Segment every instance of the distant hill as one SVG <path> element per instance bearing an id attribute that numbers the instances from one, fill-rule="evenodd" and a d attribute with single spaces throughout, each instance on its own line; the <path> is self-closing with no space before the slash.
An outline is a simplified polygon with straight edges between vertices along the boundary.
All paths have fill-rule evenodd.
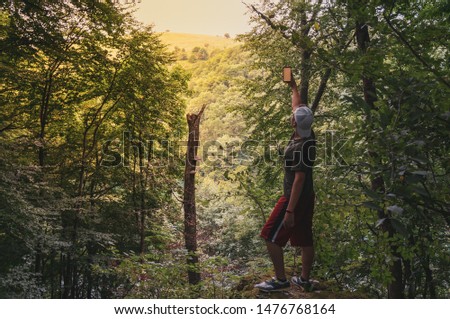
<path id="1" fill-rule="evenodd" d="M 216 49 L 225 49 L 239 44 L 231 38 L 227 38 L 223 36 L 213 36 L 205 35 L 189 34 L 179 33 L 165 32 L 161 34 L 161 40 L 166 44 L 173 50 L 176 46 L 181 49 L 184 49 L 189 52 L 196 47 L 206 48 L 210 51 Z"/>

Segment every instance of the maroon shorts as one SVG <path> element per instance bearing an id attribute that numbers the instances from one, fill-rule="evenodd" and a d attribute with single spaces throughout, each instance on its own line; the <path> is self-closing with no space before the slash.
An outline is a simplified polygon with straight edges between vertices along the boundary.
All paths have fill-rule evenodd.
<path id="1" fill-rule="evenodd" d="M 314 209 L 315 196 L 314 192 L 312 195 L 306 198 L 301 197 L 294 211 L 295 226 L 289 229 L 285 227 L 283 223 L 289 201 L 287 197 L 283 196 L 279 199 L 264 226 L 261 232 L 260 236 L 266 240 L 275 243 L 283 248 L 290 239 L 291 246 L 302 247 L 306 247 L 313 246 L 312 221 Z"/>

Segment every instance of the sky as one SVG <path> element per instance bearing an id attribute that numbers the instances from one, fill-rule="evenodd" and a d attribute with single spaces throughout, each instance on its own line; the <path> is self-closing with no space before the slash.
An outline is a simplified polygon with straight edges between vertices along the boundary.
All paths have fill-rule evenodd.
<path id="1" fill-rule="evenodd" d="M 153 24 L 155 32 L 163 32 L 169 30 L 170 32 L 214 35 L 218 35 L 223 36 L 226 32 L 232 36 L 249 31 L 250 29 L 248 22 L 249 17 L 245 14 L 248 10 L 241 0 L 135 0 L 137 10 L 134 14 L 137 19 L 146 24 Z M 255 3 L 255 0 L 245 0 L 246 3 Z"/>

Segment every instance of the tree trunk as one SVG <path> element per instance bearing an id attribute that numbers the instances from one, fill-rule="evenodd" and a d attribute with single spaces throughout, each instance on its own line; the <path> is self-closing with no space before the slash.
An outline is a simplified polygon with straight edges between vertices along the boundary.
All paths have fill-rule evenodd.
<path id="1" fill-rule="evenodd" d="M 206 106 L 204 105 L 198 114 L 188 114 L 187 119 L 189 130 L 184 179 L 184 198 L 183 202 L 185 222 L 184 220 L 185 229 L 184 233 L 185 239 L 185 244 L 188 254 L 187 260 L 189 284 L 194 285 L 198 284 L 201 280 L 198 268 L 197 241 L 196 216 L 195 191 L 195 177 L 197 161 L 196 157 L 199 144 L 199 126 L 201 116 Z"/>
<path id="2" fill-rule="evenodd" d="M 63 288 L 63 292 L 62 297 L 63 299 L 67 299 L 71 297 L 70 295 L 72 286 L 72 265 L 71 258 L 70 254 L 65 258 L 63 259 L 64 263 L 63 262 L 64 272 L 63 281 L 64 279 Z"/>
<path id="3" fill-rule="evenodd" d="M 45 152 L 44 145 L 45 131 L 47 123 L 49 108 L 50 99 L 52 91 L 52 73 L 49 72 L 49 74 L 46 78 L 44 88 L 41 99 L 41 103 L 39 111 L 39 120 L 40 128 L 39 132 L 38 163 L 42 170 L 45 163 Z M 42 262 L 44 255 L 41 250 L 41 245 L 40 241 L 36 244 L 35 253 L 35 265 L 34 269 L 35 273 L 39 274 L 44 278 L 44 265 Z"/>
<path id="4" fill-rule="evenodd" d="M 397 247 L 391 244 L 390 253 L 394 256 L 395 260 L 390 268 L 393 280 L 388 286 L 388 297 L 393 299 L 404 298 L 404 288 L 402 262 L 401 256 L 397 252 Z M 372 79 L 365 74 L 363 69 L 362 79 L 364 99 L 367 104 L 372 110 L 376 109 L 374 102 L 377 100 L 376 89 Z M 367 24 L 363 22 L 356 22 L 356 36 L 358 48 L 363 56 L 365 55 L 370 41 L 370 37 Z M 390 239 L 393 237 L 395 233 L 389 218 L 383 208 L 378 211 L 378 218 L 386 220 L 381 225 L 383 231 L 388 233 Z M 383 177 L 379 175 L 372 177 L 371 186 L 372 191 L 385 193 L 385 186 Z M 382 163 L 377 153 L 372 150 L 369 145 L 369 155 L 375 163 Z M 367 116 L 367 126 L 371 133 L 372 122 L 370 116 Z M 368 140 L 372 140 L 369 137 Z"/>
<path id="5" fill-rule="evenodd" d="M 426 279 L 424 291 L 423 298 L 428 298 L 435 299 L 437 298 L 436 289 L 433 278 L 432 272 L 430 266 L 430 258 L 428 255 L 425 260 L 422 264 L 425 272 L 425 281 Z M 426 293 L 429 292 L 429 295 Z"/>
<path id="6" fill-rule="evenodd" d="M 311 74 L 311 49 L 305 46 L 306 47 L 302 47 L 302 56 L 300 69 L 301 69 L 300 89 L 301 103 L 308 105 L 309 99 L 309 85 Z M 308 34 L 309 34 L 308 22 L 307 19 L 306 12 L 302 10 L 301 17 L 301 21 L 302 37 L 309 38 Z"/>
<path id="7" fill-rule="evenodd" d="M 311 53 L 308 49 L 302 52 L 301 68 L 300 91 L 301 100 L 303 104 L 308 105 L 309 97 L 309 91 L 310 69 L 310 61 Z"/>
<path id="8" fill-rule="evenodd" d="M 146 230 L 146 226 L 145 228 L 147 209 L 146 211 L 145 193 L 146 185 L 145 181 L 144 160 L 144 146 L 142 142 L 142 131 L 139 134 L 139 139 L 137 147 L 138 151 L 139 163 L 139 180 L 140 186 L 139 184 L 140 190 L 140 254 L 144 256 L 146 249 L 145 240 Z"/>

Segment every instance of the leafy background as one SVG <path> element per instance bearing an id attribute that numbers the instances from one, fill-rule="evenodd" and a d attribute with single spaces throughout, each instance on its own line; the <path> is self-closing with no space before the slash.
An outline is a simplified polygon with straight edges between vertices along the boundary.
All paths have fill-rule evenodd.
<path id="1" fill-rule="evenodd" d="M 449 170 L 448 4 L 444 1 L 398 2 L 382 1 L 341 1 L 310 4 L 304 1 L 262 2 L 250 9 L 254 30 L 233 40 L 227 35 L 217 37 L 168 33 L 158 34 L 139 25 L 120 7 L 96 1 L 3 1 L 1 6 L 0 35 L 1 51 L 0 126 L 0 298 L 188 298 L 193 296 L 188 280 L 183 236 L 182 192 L 186 126 L 185 115 L 207 105 L 201 124 L 200 166 L 197 175 L 198 234 L 201 282 L 195 296 L 206 298 L 255 298 L 254 283 L 271 276 L 271 266 L 258 233 L 281 191 L 282 169 L 278 149 L 289 136 L 290 91 L 280 78 L 282 66 L 291 64 L 298 79 L 304 76 L 304 50 L 312 51 L 308 61 L 311 101 L 329 68 L 329 80 L 314 115 L 319 155 L 315 170 L 317 201 L 314 223 L 316 254 L 313 276 L 320 290 L 307 296 L 292 291 L 280 297 L 385 298 L 393 281 L 393 264 L 401 264 L 402 296 L 410 298 L 449 298 Z M 372 39 L 365 55 L 358 50 L 354 32 L 358 18 L 367 22 Z M 363 97 L 363 77 L 373 79 L 378 97 L 372 109 Z M 299 253 L 289 246 L 286 255 L 289 275 L 299 271 Z M 383 177 L 384 190 L 370 189 L 374 176 Z M 310 32 L 305 35 L 301 20 L 306 11 Z"/>

